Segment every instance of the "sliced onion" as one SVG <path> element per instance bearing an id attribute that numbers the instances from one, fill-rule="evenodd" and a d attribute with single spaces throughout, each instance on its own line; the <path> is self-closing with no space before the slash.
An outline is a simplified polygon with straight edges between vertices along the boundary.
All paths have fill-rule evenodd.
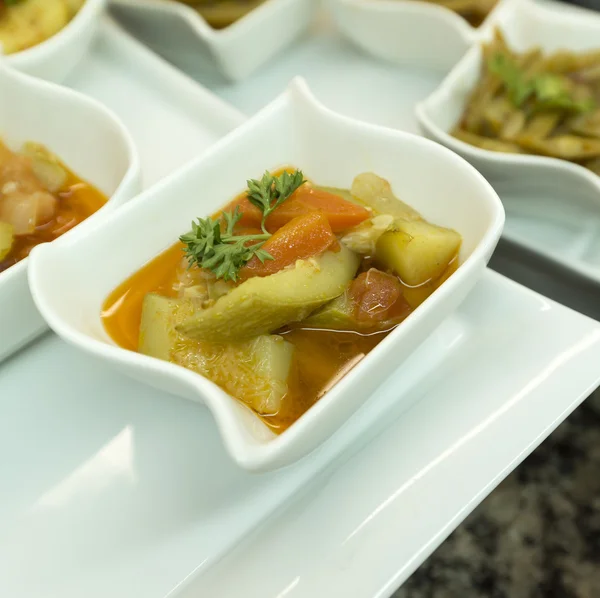
<path id="1" fill-rule="evenodd" d="M 58 191 L 65 186 L 67 179 L 67 172 L 61 165 L 56 156 L 49 151 L 44 146 L 31 142 L 29 142 L 23 145 L 22 154 L 31 158 L 31 165 L 33 172 L 38 180 L 44 188 L 53 193 Z"/>
<path id="2" fill-rule="evenodd" d="M 33 233 L 36 227 L 47 222 L 53 218 L 56 212 L 57 204 L 56 198 L 49 193 L 42 191 L 38 191 L 30 194 L 19 192 L 14 193 L 5 196 L 0 199 L 0 221 L 6 222 L 12 225 L 14 234 L 16 236 L 24 235 Z"/>
<path id="3" fill-rule="evenodd" d="M 0 220 L 13 226 L 13 234 L 16 236 L 30 234 L 35 230 L 37 220 L 38 204 L 38 198 L 34 196 L 18 192 L 4 197 L 0 201 Z"/>

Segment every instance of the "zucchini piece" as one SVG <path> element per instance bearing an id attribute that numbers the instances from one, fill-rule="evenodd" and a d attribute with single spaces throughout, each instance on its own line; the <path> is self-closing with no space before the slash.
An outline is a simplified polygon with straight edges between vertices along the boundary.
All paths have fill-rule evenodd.
<path id="1" fill-rule="evenodd" d="M 434 225 L 424 221 L 396 222 L 394 230 L 383 234 L 377 243 L 376 252 L 376 262 L 384 269 L 390 270 L 397 274 L 406 285 L 417 286 L 440 277 L 457 254 L 462 241 L 461 237 L 456 231 Z"/>
<path id="2" fill-rule="evenodd" d="M 238 342 L 271 332 L 291 323 L 303 320 L 315 309 L 342 294 L 358 269 L 360 257 L 341 245 L 338 252 L 327 251 L 318 258 L 297 261 L 294 268 L 284 270 L 266 277 L 256 277 L 249 279 L 219 299 L 210 308 L 195 311 L 193 315 L 177 326 L 178 331 L 189 337 L 210 342 Z"/>
<path id="3" fill-rule="evenodd" d="M 373 173 L 364 173 L 355 177 L 351 189 L 351 194 L 366 206 L 372 208 L 376 213 L 383 214 L 389 214 L 398 219 L 410 221 L 422 219 L 420 214 L 413 208 L 396 197 L 393 193 L 389 182 Z"/>
<path id="4" fill-rule="evenodd" d="M 181 318 L 188 316 L 194 309 L 191 303 L 184 300 L 169 298 L 155 294 L 149 294 L 144 298 L 140 331 L 139 352 L 151 356 L 174 363 L 196 372 L 211 380 L 232 396 L 246 403 L 261 414 L 274 414 L 278 412 L 283 398 L 288 390 L 288 380 L 295 347 L 280 336 L 262 335 L 246 342 L 233 344 L 212 344 L 184 337 L 175 330 L 176 324 Z"/>
<path id="5" fill-rule="evenodd" d="M 301 323 L 301 328 L 310 328 L 336 330 L 359 330 L 359 325 L 353 314 L 355 308 L 346 293 L 340 296 L 318 309 Z"/>
<path id="6" fill-rule="evenodd" d="M 0 222 L 0 260 L 5 259 L 11 250 L 14 239 L 13 231 L 13 227 L 8 223 Z"/>

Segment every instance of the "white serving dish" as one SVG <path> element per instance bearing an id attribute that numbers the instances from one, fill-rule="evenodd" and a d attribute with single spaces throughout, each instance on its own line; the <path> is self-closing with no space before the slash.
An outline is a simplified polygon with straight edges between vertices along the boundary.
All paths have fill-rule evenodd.
<path id="1" fill-rule="evenodd" d="M 82 178 L 100 189 L 109 199 L 103 207 L 73 230 L 85 230 L 106 213 L 134 196 L 141 188 L 139 159 L 132 140 L 125 128 L 109 110 L 99 103 L 74 91 L 36 79 L 0 65 L 0 137 L 11 149 L 18 149 L 27 140 L 41 143 L 57 154 L 64 163 Z M 34 305 L 27 284 L 27 270 L 29 259 L 27 258 L 0 273 L 0 361 L 43 332 L 47 327 Z M 67 239 L 74 231 L 70 231 L 54 242 L 59 244 L 63 238 Z"/>
<path id="2" fill-rule="evenodd" d="M 493 27 L 499 15 L 507 6 L 521 0 L 500 0 L 479 28 L 474 28 L 458 14 L 442 6 L 415 0 L 327 0 L 336 24 L 347 38 L 375 57 L 398 64 L 421 68 L 447 70 L 454 66 L 474 42 Z"/>
<path id="3" fill-rule="evenodd" d="M 81 9 L 63 29 L 45 41 L 29 49 L 6 56 L 4 60 L 13 68 L 37 77 L 61 83 L 86 53 L 98 26 L 99 18 L 105 7 L 106 0 L 86 0 Z"/>
<path id="4" fill-rule="evenodd" d="M 132 31 L 138 35 L 156 51 L 167 58 L 186 56 L 190 62 L 208 69 L 216 67 L 228 78 L 235 81 L 245 78 L 295 40 L 308 26 L 314 11 L 316 0 L 267 0 L 242 18 L 222 30 L 213 29 L 192 7 L 173 0 L 111 0 L 114 12 Z"/>
<path id="5" fill-rule="evenodd" d="M 470 94 L 479 77 L 482 57 L 481 45 L 477 43 L 464 57 L 430 96 L 416 106 L 416 114 L 421 129 L 426 136 L 446 146 L 466 158 L 500 191 L 508 197 L 520 196 L 520 200 L 507 200 L 511 211 L 522 221 L 507 229 L 509 237 L 534 250 L 541 244 L 549 247 L 546 251 L 552 259 L 584 275 L 599 281 L 600 277 L 595 256 L 596 230 L 591 227 L 600 214 L 600 177 L 583 167 L 563 160 L 533 155 L 512 155 L 480 149 L 455 138 L 448 133 L 461 116 Z M 503 10 L 496 22 L 504 33 L 510 46 L 521 52 L 538 45 L 548 53 L 565 47 L 576 52 L 600 48 L 600 16 L 589 12 L 557 10 L 553 5 L 545 5 L 523 0 Z M 573 243 L 572 235 L 574 226 L 580 238 Z M 488 40 L 492 33 L 490 29 L 480 41 Z M 532 225 L 532 217 L 541 222 L 537 227 Z M 523 195 L 532 195 L 532 200 L 522 201 Z M 556 225 L 571 234 L 560 234 Z M 548 199 L 539 201 L 534 198 L 544 195 Z"/>
<path id="6" fill-rule="evenodd" d="M 599 384 L 600 325 L 487 270 L 468 298 L 339 430 L 309 457 L 283 470 L 258 476 L 237 468 L 225 450 L 208 411 L 115 373 L 111 367 L 49 335 L 1 367 L 0 384 L 0 452 L 19 457 L 5 460 L 0 478 L 0 595 L 12 598 L 197 598 L 336 597 L 369 598 L 389 596 L 482 499 L 517 465 Z"/>
<path id="7" fill-rule="evenodd" d="M 30 285 L 37 304 L 50 326 L 69 342 L 113 364 L 117 368 L 160 389 L 206 404 L 215 418 L 227 450 L 240 467 L 253 471 L 263 471 L 288 465 L 306 455 L 329 437 L 466 296 L 486 267 L 500 235 L 505 216 L 499 198 L 481 175 L 456 155 L 422 138 L 357 122 L 327 110 L 315 101 L 302 80 L 298 80 L 277 100 L 190 165 L 137 198 L 125 209 L 84 235 L 70 237 L 70 242 L 34 248 L 30 260 Z M 459 230 L 463 238 L 458 271 L 283 435 L 275 436 L 255 414 L 206 379 L 186 369 L 114 346 L 103 328 L 100 318 L 101 305 L 113 288 L 176 240 L 194 218 L 213 212 L 244 189 L 240 182 L 283 164 L 299 165 L 315 180 L 328 186 L 348 187 L 356 174 L 371 169 L 390 181 L 395 191 L 431 221 Z M 77 265 L 84 256 L 92 266 L 86 276 Z"/>

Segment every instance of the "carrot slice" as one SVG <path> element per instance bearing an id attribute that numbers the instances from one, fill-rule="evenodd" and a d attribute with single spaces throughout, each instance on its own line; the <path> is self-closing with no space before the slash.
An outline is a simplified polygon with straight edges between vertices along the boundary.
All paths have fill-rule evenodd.
<path id="1" fill-rule="evenodd" d="M 305 185 L 302 185 L 293 195 L 270 214 L 266 221 L 266 227 L 269 232 L 274 232 L 298 216 L 317 211 L 321 212 L 326 216 L 331 228 L 334 233 L 342 232 L 359 224 L 371 216 L 370 212 L 366 208 L 348 201 L 337 195 Z M 248 200 L 247 195 L 242 195 L 231 202 L 224 210 L 234 210 L 238 205 L 243 216 L 238 225 L 246 227 L 259 227 L 262 219 L 262 212 Z"/>
<path id="2" fill-rule="evenodd" d="M 348 291 L 348 295 L 354 306 L 354 315 L 358 322 L 369 323 L 381 322 L 405 317 L 410 312 L 410 308 L 403 295 L 401 283 L 397 278 L 373 268 L 372 268 L 357 277 L 351 284 Z"/>
<path id="3" fill-rule="evenodd" d="M 305 259 L 318 255 L 331 248 L 338 248 L 337 240 L 325 215 L 319 212 L 312 212 L 294 218 L 274 233 L 265 243 L 262 248 L 270 254 L 274 259 L 262 262 L 255 256 L 238 272 L 241 280 L 256 276 L 264 277 L 273 274 L 294 263 L 299 259 Z"/>
<path id="4" fill-rule="evenodd" d="M 336 233 L 354 227 L 370 217 L 369 211 L 360 205 L 352 203 L 335 194 L 304 185 L 297 190 L 293 195 L 269 216 L 266 223 L 268 230 L 279 228 L 296 216 L 313 211 L 321 211 L 327 218 L 332 230 Z"/>

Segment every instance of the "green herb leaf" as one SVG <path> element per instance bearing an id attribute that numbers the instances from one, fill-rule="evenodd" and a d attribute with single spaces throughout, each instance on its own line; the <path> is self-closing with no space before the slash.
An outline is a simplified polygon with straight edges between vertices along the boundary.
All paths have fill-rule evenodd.
<path id="1" fill-rule="evenodd" d="M 212 271 L 218 279 L 237 281 L 239 271 L 255 254 L 261 262 L 274 258 L 266 251 L 261 249 L 262 245 L 271 236 L 267 234 L 243 235 L 235 235 L 233 231 L 236 223 L 241 219 L 242 215 L 238 205 L 233 213 L 224 212 L 219 220 L 214 221 L 209 218 L 205 219 L 198 218 L 197 222 L 193 222 L 191 232 L 181 236 L 179 240 L 187 246 L 183 249 L 189 262 L 190 267 L 194 265 Z"/>
<path id="2" fill-rule="evenodd" d="M 302 171 L 297 170 L 292 174 L 286 171 L 276 177 L 266 171 L 260 181 L 253 179 L 247 181 L 248 191 L 247 195 L 250 202 L 261 210 L 263 214 L 261 225 L 263 232 L 267 233 L 265 225 L 266 220 L 270 213 L 290 197 L 305 181 Z"/>
<path id="3" fill-rule="evenodd" d="M 260 180 L 247 180 L 248 190 L 247 196 L 250 202 L 261 210 L 263 214 L 261 225 L 264 234 L 246 235 L 234 235 L 234 227 L 243 218 L 238 205 L 233 212 L 223 212 L 220 219 L 216 220 L 198 218 L 198 222 L 193 222 L 191 232 L 181 236 L 179 240 L 187 246 L 183 249 L 190 266 L 196 265 L 201 268 L 212 271 L 217 277 L 226 280 L 237 281 L 239 270 L 255 255 L 261 262 L 274 259 L 266 250 L 260 248 L 271 235 L 266 229 L 265 222 L 268 215 L 291 196 L 305 181 L 301 171 L 297 170 L 291 174 L 286 171 L 276 177 L 266 171 Z"/>
<path id="4" fill-rule="evenodd" d="M 505 54 L 501 53 L 495 53 L 488 61 L 487 65 L 489 70 L 500 78 L 503 82 L 506 88 L 511 101 L 518 107 L 522 105 L 526 99 L 530 97 L 534 90 L 532 83 L 527 81 L 515 61 Z"/>
<path id="5" fill-rule="evenodd" d="M 515 106 L 520 107 L 529 99 L 533 100 L 533 110 L 546 110 L 559 109 L 574 112 L 586 112 L 595 109 L 595 103 L 593 99 L 576 100 L 572 97 L 567 80 L 562 76 L 552 73 L 540 73 L 528 79 L 512 58 L 502 53 L 497 53 L 488 60 L 487 66 L 489 70 L 500 78 L 505 86 L 509 97 Z"/>

